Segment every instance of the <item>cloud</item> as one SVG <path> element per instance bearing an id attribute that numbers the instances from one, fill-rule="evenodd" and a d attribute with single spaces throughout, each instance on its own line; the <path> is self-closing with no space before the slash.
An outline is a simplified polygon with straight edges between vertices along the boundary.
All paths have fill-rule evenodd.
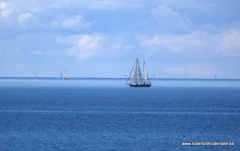
<path id="1" fill-rule="evenodd" d="M 195 51 L 204 52 L 212 51 L 216 50 L 221 39 L 222 34 L 210 34 L 204 31 L 196 31 L 192 33 L 184 35 L 176 34 L 163 34 L 156 36 L 152 38 L 143 39 L 139 42 L 141 46 L 148 48 L 149 52 L 155 54 L 163 51 L 178 52 L 184 52 L 182 51 L 189 52 L 197 52 Z"/>
<path id="2" fill-rule="evenodd" d="M 102 49 L 101 42 L 103 38 L 104 37 L 100 34 L 96 34 L 92 35 L 77 35 L 65 37 L 57 37 L 57 42 L 65 43 L 68 44 L 73 45 L 69 50 L 68 48 L 67 53 L 70 55 L 75 56 L 80 59 L 83 59 L 88 58 L 101 52 Z"/>
<path id="3" fill-rule="evenodd" d="M 51 27 L 54 28 L 68 29 L 72 30 L 77 29 L 87 29 L 93 24 L 90 22 L 85 22 L 83 16 L 79 15 L 74 15 L 70 17 L 65 16 L 67 15 L 62 14 L 57 16 L 57 21 L 53 21 Z"/>
<path id="4" fill-rule="evenodd" d="M 20 14 L 18 18 L 20 20 L 18 21 L 23 21 L 27 20 L 31 18 L 33 18 L 33 17 L 30 13 L 26 13 L 24 14 Z"/>
<path id="5" fill-rule="evenodd" d="M 214 24 L 209 23 L 208 24 L 204 24 L 202 27 L 202 31 L 203 30 L 207 32 L 212 34 L 221 33 L 222 31 L 218 28 L 213 25 Z"/>
<path id="6" fill-rule="evenodd" d="M 220 46 L 221 47 L 220 49 L 220 53 L 221 53 L 226 56 L 240 56 L 240 32 L 237 30 L 230 30 L 223 38 L 223 40 Z"/>
<path id="7" fill-rule="evenodd" d="M 18 19 L 18 25 L 21 29 L 25 30 L 26 29 L 31 29 L 36 27 L 37 25 L 38 27 L 38 22 L 36 18 L 31 14 L 28 12 L 27 13 L 19 14 Z"/>
<path id="8" fill-rule="evenodd" d="M 108 59 L 117 59 L 120 57 L 129 55 L 136 51 L 134 48 L 135 48 L 132 44 L 133 42 L 131 38 L 130 38 L 126 35 L 110 35 L 99 33 L 93 33 L 95 34 L 87 35 L 88 34 L 82 35 L 73 35 L 64 37 L 62 36 L 57 36 L 56 41 L 62 43 L 70 45 L 71 47 L 67 49 L 67 54 L 73 56 L 74 56 L 80 59 L 86 59 L 91 58 L 97 56 L 97 57 L 105 60 Z M 130 43 L 128 42 L 131 41 Z"/>
<path id="9" fill-rule="evenodd" d="M 12 10 L 3 10 L 5 11 L 1 11 L 1 16 L 3 17 L 7 17 L 11 14 Z"/>
<path id="10" fill-rule="evenodd" d="M 0 4 L 0 13 L 2 17 L 7 17 L 12 13 L 12 9 L 10 7 L 10 3 L 3 2 L 1 3 Z"/>
<path id="11" fill-rule="evenodd" d="M 152 14 L 153 18 L 158 24 L 161 30 L 166 31 L 177 32 L 188 31 L 191 26 L 191 24 L 187 17 L 180 14 L 174 11 L 170 8 L 166 6 L 162 5 L 164 6 L 158 6 L 158 8 L 156 8 L 152 9 Z"/>

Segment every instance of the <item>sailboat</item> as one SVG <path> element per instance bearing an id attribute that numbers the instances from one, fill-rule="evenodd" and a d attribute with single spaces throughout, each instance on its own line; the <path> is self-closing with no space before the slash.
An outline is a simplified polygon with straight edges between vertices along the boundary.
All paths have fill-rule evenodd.
<path id="1" fill-rule="evenodd" d="M 67 79 L 68 78 L 66 73 L 66 69 L 64 75 L 63 79 Z"/>
<path id="2" fill-rule="evenodd" d="M 126 84 L 130 86 L 131 87 L 150 87 L 151 85 L 151 84 L 148 77 L 145 63 L 143 60 L 143 77 L 145 78 L 142 78 L 142 77 L 139 64 L 138 61 L 138 60 L 137 58 L 133 66 L 132 70 L 126 83 Z M 128 81 L 134 68 L 135 65 L 135 69 L 130 83 L 128 84 Z"/>

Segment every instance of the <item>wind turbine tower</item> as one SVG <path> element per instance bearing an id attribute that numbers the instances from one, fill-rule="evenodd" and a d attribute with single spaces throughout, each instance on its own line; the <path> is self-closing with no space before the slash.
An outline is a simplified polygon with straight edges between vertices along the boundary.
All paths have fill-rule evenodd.
<path id="1" fill-rule="evenodd" d="M 62 75 L 61 71 L 59 71 L 62 79 L 62 77 L 63 73 Z"/>
<path id="2" fill-rule="evenodd" d="M 33 71 L 35 77 L 36 79 L 37 75 L 34 70 Z"/>
<path id="3" fill-rule="evenodd" d="M 128 71 L 125 75 L 126 78 L 128 78 Z"/>
<path id="4" fill-rule="evenodd" d="M 155 75 L 153 75 L 153 78 L 155 78 Z"/>
<path id="5" fill-rule="evenodd" d="M 155 78 L 155 74 L 152 74 L 152 78 L 154 79 Z"/>

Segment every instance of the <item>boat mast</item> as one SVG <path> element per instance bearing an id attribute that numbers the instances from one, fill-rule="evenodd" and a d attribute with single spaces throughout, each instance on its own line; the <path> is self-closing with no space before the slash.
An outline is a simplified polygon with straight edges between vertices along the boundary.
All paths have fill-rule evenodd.
<path id="1" fill-rule="evenodd" d="M 142 79 L 145 83 L 144 78 L 145 80 L 144 74 L 145 76 L 144 71 L 145 71 L 144 68 L 144 59 L 143 61 L 143 78 Z"/>

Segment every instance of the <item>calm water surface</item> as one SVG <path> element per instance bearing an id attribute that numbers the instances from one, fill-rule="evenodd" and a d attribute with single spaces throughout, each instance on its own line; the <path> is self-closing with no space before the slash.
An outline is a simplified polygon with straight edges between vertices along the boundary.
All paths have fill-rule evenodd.
<path id="1" fill-rule="evenodd" d="M 37 150 L 133 150 L 236 150 L 240 148 L 240 80 L 195 80 L 173 79 L 156 79 L 152 80 L 152 87 L 148 88 L 132 88 L 125 85 L 127 79 L 74 79 L 64 80 L 52 78 L 38 78 L 34 79 L 26 78 L 0 78 L 0 150 L 24 150 L 28 151 Z M 182 146 L 182 142 L 234 142 L 233 146 Z"/>

